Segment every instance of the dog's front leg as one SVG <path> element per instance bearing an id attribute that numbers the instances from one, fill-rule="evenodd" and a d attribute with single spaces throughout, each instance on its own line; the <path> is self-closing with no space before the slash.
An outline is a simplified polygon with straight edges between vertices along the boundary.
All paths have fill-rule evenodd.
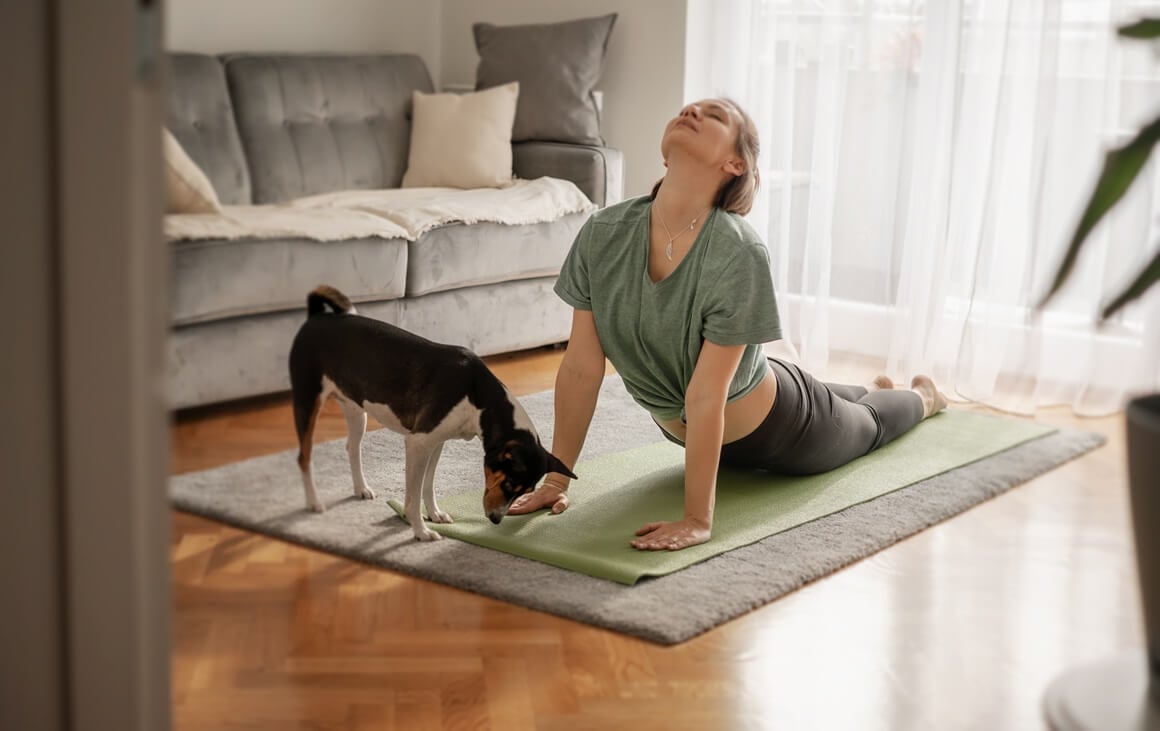
<path id="1" fill-rule="evenodd" d="M 442 511 L 437 505 L 433 483 L 437 464 L 440 458 L 444 443 L 440 444 L 432 450 L 428 458 L 423 481 L 423 499 L 429 519 L 433 522 L 448 524 L 454 522 L 450 515 Z"/>
<path id="2" fill-rule="evenodd" d="M 348 429 L 347 449 L 353 482 L 354 495 L 363 499 L 373 499 L 376 495 L 366 484 L 361 463 L 361 443 L 365 433 L 367 414 L 361 407 L 345 399 L 339 399 L 345 417 Z"/>
<path id="3" fill-rule="evenodd" d="M 405 489 L 404 514 L 411 524 L 416 540 L 429 541 L 442 539 L 440 535 L 426 527 L 423 520 L 421 500 L 424 479 L 432 448 L 430 441 L 423 435 L 410 435 L 404 438 L 405 448 Z"/>

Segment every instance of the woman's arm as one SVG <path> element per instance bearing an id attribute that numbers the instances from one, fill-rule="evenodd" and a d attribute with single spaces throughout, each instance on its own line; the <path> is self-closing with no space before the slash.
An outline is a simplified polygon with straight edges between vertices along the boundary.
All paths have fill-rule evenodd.
<path id="1" fill-rule="evenodd" d="M 551 452 L 570 469 L 574 468 L 584 443 L 597 402 L 599 391 L 605 372 L 605 356 L 598 338 L 592 311 L 575 309 L 570 336 L 564 357 L 556 375 L 554 400 L 555 418 Z M 523 514 L 550 506 L 553 513 L 560 513 L 569 506 L 566 494 L 570 481 L 565 475 L 553 472 L 546 475 L 543 485 L 533 493 L 517 499 L 509 510 L 509 514 Z"/>
<path id="2" fill-rule="evenodd" d="M 723 346 L 705 340 L 686 394 L 685 407 L 687 425 L 686 442 L 685 507 L 681 521 L 649 523 L 636 532 L 639 537 L 631 543 L 636 548 L 650 550 L 674 550 L 709 541 L 714 511 L 716 481 L 724 427 L 724 412 L 729 387 L 745 349 L 745 345 Z"/>

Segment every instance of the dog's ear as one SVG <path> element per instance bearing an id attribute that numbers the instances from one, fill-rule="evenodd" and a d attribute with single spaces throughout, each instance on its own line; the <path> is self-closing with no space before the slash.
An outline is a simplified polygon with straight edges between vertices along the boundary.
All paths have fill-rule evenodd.
<path id="1" fill-rule="evenodd" d="M 547 458 L 547 471 L 560 473 L 572 479 L 579 479 L 575 474 L 562 463 L 559 459 L 549 452 L 545 450 L 545 454 Z"/>
<path id="2" fill-rule="evenodd" d="M 526 461 L 524 454 L 526 447 L 517 440 L 509 440 L 504 446 L 500 456 L 501 462 L 507 465 L 507 471 L 511 474 L 523 474 L 526 470 Z"/>

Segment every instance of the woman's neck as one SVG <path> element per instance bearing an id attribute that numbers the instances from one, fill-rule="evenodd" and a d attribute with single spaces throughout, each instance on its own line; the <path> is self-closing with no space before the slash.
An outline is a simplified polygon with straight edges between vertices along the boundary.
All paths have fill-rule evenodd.
<path id="1" fill-rule="evenodd" d="M 691 170 L 687 173 L 682 169 L 675 169 L 671 164 L 659 189 L 654 204 L 658 207 L 666 221 L 679 225 L 694 217 L 703 215 L 714 203 L 717 193 L 718 181 L 703 172 L 699 174 Z"/>

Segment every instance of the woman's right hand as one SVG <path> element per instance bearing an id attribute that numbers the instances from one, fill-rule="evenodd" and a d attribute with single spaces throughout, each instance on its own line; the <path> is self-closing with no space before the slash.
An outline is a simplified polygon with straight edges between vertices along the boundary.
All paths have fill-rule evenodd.
<path id="1" fill-rule="evenodd" d="M 590 310 L 574 309 L 571 333 L 564 357 L 557 372 L 555 384 L 555 419 L 552 442 L 555 455 L 566 466 L 574 465 L 581 450 L 595 408 L 606 367 L 605 357 L 598 335 L 593 314 Z M 553 514 L 560 514 L 569 507 L 569 501 L 566 493 L 571 479 L 559 472 L 548 472 L 540 486 L 533 492 L 522 496 L 514 500 L 507 514 L 517 515 L 530 513 L 546 508 Z"/>
<path id="2" fill-rule="evenodd" d="M 511 515 L 519 515 L 534 512 L 544 508 L 550 508 L 551 514 L 558 514 L 566 510 L 569 505 L 566 489 L 546 481 L 533 492 L 517 498 L 512 504 L 508 512 Z"/>

